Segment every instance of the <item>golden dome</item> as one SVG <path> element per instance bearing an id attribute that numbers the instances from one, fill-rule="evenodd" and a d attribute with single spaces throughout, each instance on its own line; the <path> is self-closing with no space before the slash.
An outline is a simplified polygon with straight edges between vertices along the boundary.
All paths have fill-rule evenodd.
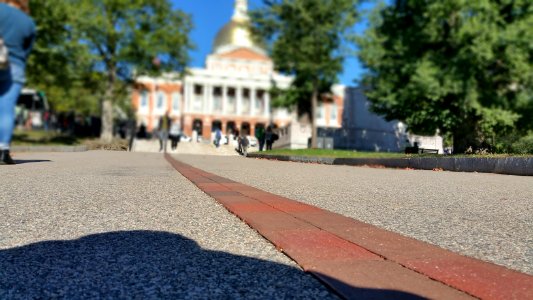
<path id="1" fill-rule="evenodd" d="M 255 42 L 250 31 L 250 27 L 249 18 L 247 12 L 247 0 L 236 0 L 235 5 L 235 11 L 231 21 L 224 26 L 217 34 L 214 43 L 213 50 L 216 54 L 221 49 L 227 46 L 255 48 L 263 51 L 263 47 Z"/>
<path id="2" fill-rule="evenodd" d="M 262 48 L 254 42 L 251 35 L 248 22 L 242 21 L 233 20 L 228 23 L 220 30 L 216 36 L 213 48 L 214 52 L 216 52 L 220 49 L 225 46 L 247 47 L 250 48 Z"/>

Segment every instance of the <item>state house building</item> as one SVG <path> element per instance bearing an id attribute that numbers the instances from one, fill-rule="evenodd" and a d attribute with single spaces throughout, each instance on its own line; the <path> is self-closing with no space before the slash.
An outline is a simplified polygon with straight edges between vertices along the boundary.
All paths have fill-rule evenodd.
<path id="1" fill-rule="evenodd" d="M 192 68 L 183 80 L 176 80 L 169 76 L 163 76 L 156 78 L 140 77 L 132 96 L 133 106 L 136 113 L 138 125 L 144 124 L 150 132 L 157 128 L 160 117 L 168 111 L 173 122 L 179 122 L 183 131 L 186 135 L 192 136 L 194 131 L 205 139 L 211 138 L 212 132 L 217 126 L 226 134 L 230 134 L 235 128 L 253 135 L 256 128 L 272 125 L 279 128 L 286 128 L 294 124 L 293 129 L 297 127 L 302 139 L 306 139 L 310 134 L 309 128 L 296 123 L 296 113 L 285 109 L 272 109 L 269 91 L 273 84 L 282 89 L 290 86 L 292 78 L 275 72 L 273 62 L 262 47 L 253 41 L 248 27 L 247 0 L 236 0 L 233 17 L 216 35 L 212 52 L 207 58 L 205 68 Z M 334 96 L 320 104 L 316 116 L 317 125 L 324 127 L 340 127 L 342 117 L 344 87 L 338 85 L 334 89 Z"/>

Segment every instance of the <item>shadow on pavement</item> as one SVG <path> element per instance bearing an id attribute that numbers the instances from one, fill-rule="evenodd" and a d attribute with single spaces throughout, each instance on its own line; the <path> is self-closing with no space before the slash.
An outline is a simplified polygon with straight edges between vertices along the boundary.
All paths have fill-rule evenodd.
<path id="1" fill-rule="evenodd" d="M 326 299 L 331 297 L 325 289 L 313 283 L 309 275 L 302 274 L 301 270 L 277 263 L 215 251 L 203 249 L 195 242 L 182 236 L 166 232 L 150 231 L 122 231 L 89 235 L 76 240 L 54 241 L 45 241 L 9 249 L 0 250 L 0 299 L 39 299 L 58 298 L 75 299 L 98 298 L 134 298 L 139 299 L 152 298 L 183 299 L 241 298 L 278 299 L 308 298 Z M 367 299 L 376 299 L 397 298 L 398 292 L 389 291 L 361 289 Z"/>
<path id="2" fill-rule="evenodd" d="M 26 160 L 14 159 L 15 163 L 18 164 L 34 163 L 45 162 L 51 162 L 51 160 Z"/>
<path id="3" fill-rule="evenodd" d="M 419 300 L 428 299 L 428 298 L 416 295 L 411 293 L 400 291 L 394 290 L 378 289 L 355 287 L 349 285 L 342 281 L 319 272 L 312 272 L 319 278 L 329 286 L 333 288 L 338 294 L 347 299 L 361 299 L 384 300 Z"/>

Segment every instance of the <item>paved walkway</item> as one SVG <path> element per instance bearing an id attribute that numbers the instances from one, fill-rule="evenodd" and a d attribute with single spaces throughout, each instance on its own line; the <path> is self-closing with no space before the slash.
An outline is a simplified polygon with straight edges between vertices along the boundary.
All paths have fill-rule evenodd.
<path id="1" fill-rule="evenodd" d="M 0 167 L 0 299 L 44 299 L 51 298 L 74 299 L 100 298 L 145 299 L 255 299 L 327 299 L 336 297 L 314 278 L 300 269 L 295 263 L 279 252 L 269 243 L 173 169 L 162 154 L 91 151 L 79 153 L 35 153 L 15 154 L 18 165 Z"/>
<path id="2" fill-rule="evenodd" d="M 92 297 L 135 298 L 335 298 L 333 294 L 243 223 L 223 209 L 221 204 L 245 221 L 301 266 L 347 298 L 378 299 L 418 299 L 422 297 L 453 299 L 468 298 L 472 295 L 488 299 L 533 298 L 532 276 L 469 258 L 381 229 L 385 228 L 468 255 L 531 273 L 532 189 L 530 178 L 486 174 L 462 177 L 457 173 L 393 170 L 299 164 L 248 159 L 241 157 L 173 154 L 165 160 L 163 154 L 90 151 L 83 153 L 40 153 L 15 155 L 19 165 L 0 168 L 3 187 L 0 191 L 0 298 L 87 298 Z"/>
<path id="3" fill-rule="evenodd" d="M 333 166 L 252 159 L 206 156 L 182 155 L 179 160 L 198 168 L 265 191 L 299 201 L 420 240 L 463 254 L 498 264 L 533 275 L 533 190 L 533 177 L 474 173 L 442 172 L 416 170 L 384 169 L 344 166 Z"/>
<path id="4" fill-rule="evenodd" d="M 435 299 L 460 299 L 472 296 L 484 299 L 533 299 L 533 276 L 467 257 L 388 231 L 312 206 L 276 195 L 220 176 L 225 171 L 235 174 L 235 167 L 239 168 L 238 175 L 251 175 L 250 160 L 230 160 L 213 157 L 200 159 L 196 164 L 205 166 L 201 169 L 192 167 L 179 161 L 195 161 L 196 156 L 177 156 L 178 161 L 168 156 L 169 161 L 184 175 L 255 229 L 301 265 L 347 298 L 357 298 L 363 293 L 360 288 L 403 292 L 408 294 L 383 296 L 391 298 L 420 296 Z M 303 164 L 276 165 L 279 173 L 289 170 L 302 170 Z M 304 174 L 323 180 L 328 177 L 316 170 L 309 170 Z M 270 177 L 260 182 L 280 183 L 283 176 L 277 174 L 274 180 Z M 336 189 L 335 181 L 329 181 L 329 191 Z M 299 187 L 314 189 L 307 182 Z M 294 180 L 285 182 L 295 189 Z M 201 170 L 214 169 L 218 175 Z M 263 170 L 256 162 L 253 170 Z M 335 173 L 343 173 L 338 168 Z M 421 224 L 426 227 L 434 224 Z M 478 237 L 483 240 L 488 237 Z"/>

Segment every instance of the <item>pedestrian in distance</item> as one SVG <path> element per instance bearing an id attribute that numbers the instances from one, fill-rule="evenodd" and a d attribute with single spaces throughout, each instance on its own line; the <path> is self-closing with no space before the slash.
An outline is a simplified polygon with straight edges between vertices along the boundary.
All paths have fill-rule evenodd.
<path id="1" fill-rule="evenodd" d="M 238 129 L 236 128 L 234 128 L 233 132 L 234 136 L 234 140 L 238 140 L 240 134 Z"/>
<path id="2" fill-rule="evenodd" d="M 263 151 L 263 150 L 265 143 L 265 135 L 264 128 L 262 127 L 260 127 L 256 129 L 256 134 L 255 134 L 258 141 L 259 147 L 259 151 Z"/>
<path id="3" fill-rule="evenodd" d="M 28 0 L 0 0 L 0 164 L 15 164 L 10 154 L 10 148 L 15 122 L 15 107 L 21 91 L 26 81 L 25 68 L 28 56 L 30 54 L 36 34 L 36 27 L 34 22 L 29 15 L 29 7 Z"/>
<path id="4" fill-rule="evenodd" d="M 146 125 L 143 123 L 142 123 L 139 128 L 136 134 L 136 138 L 141 139 L 146 139 L 148 135 Z"/>
<path id="5" fill-rule="evenodd" d="M 159 122 L 158 135 L 160 147 L 160 152 L 164 150 L 165 154 L 167 150 L 167 144 L 169 135 L 169 131 L 171 120 L 168 111 L 160 118 Z"/>
<path id="6" fill-rule="evenodd" d="M 242 155 L 246 157 L 248 153 L 249 141 L 247 136 L 247 132 L 244 130 L 242 130 L 240 136 L 238 136 L 238 147 L 237 151 Z"/>
<path id="7" fill-rule="evenodd" d="M 181 128 L 179 122 L 175 121 L 177 122 L 173 122 L 170 128 L 169 136 L 171 141 L 171 147 L 172 151 L 176 150 L 181 137 Z"/>
<path id="8" fill-rule="evenodd" d="M 214 143 L 217 149 L 220 146 L 220 142 L 222 137 L 222 133 L 220 129 L 217 127 L 215 130 L 215 138 Z"/>
<path id="9" fill-rule="evenodd" d="M 265 134 L 266 150 L 272 150 L 272 145 L 274 141 L 273 138 L 273 134 L 272 127 L 270 126 L 268 126 L 266 130 Z"/>

